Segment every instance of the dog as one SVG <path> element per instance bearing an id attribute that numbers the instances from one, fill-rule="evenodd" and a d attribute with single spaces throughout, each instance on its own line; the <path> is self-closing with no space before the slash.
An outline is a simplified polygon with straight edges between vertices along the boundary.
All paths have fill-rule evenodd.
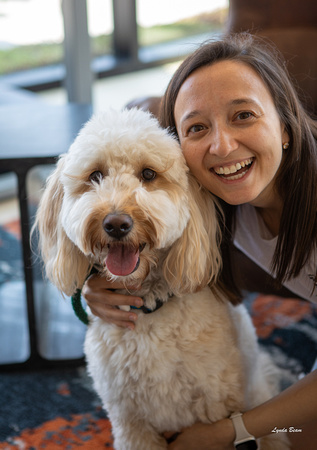
<path id="1" fill-rule="evenodd" d="M 108 111 L 95 115 L 82 129 L 67 153 L 61 156 L 53 173 L 50 177 L 40 203 L 35 225 L 39 230 L 39 242 L 48 278 L 66 295 L 71 295 L 83 286 L 92 267 L 109 280 L 119 280 L 126 286 L 142 285 L 140 289 L 132 292 L 144 299 L 144 309 L 135 309 L 138 319 L 134 330 L 118 327 L 90 314 L 84 347 L 89 373 L 111 421 L 115 448 L 119 450 L 156 450 L 168 448 L 162 433 L 169 431 L 178 431 L 197 422 L 210 423 L 227 417 L 235 411 L 243 411 L 262 403 L 277 393 L 274 368 L 268 357 L 259 351 L 255 331 L 244 305 L 233 306 L 217 286 L 217 278 L 221 268 L 220 239 L 220 209 L 214 197 L 190 174 L 177 140 L 160 127 L 156 119 L 144 111 L 132 109 L 121 111 Z M 272 434 L 259 440 L 261 449 L 283 450 L 289 447 L 283 435 Z"/>

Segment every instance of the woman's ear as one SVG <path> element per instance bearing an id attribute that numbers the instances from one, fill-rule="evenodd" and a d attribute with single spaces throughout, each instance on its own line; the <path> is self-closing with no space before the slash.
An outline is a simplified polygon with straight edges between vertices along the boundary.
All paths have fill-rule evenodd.
<path id="1" fill-rule="evenodd" d="M 190 218 L 183 234 L 175 243 L 172 247 L 165 261 L 164 272 L 165 277 L 176 293 L 194 292 L 199 288 L 206 286 L 209 282 L 216 279 L 219 273 L 221 266 L 220 243 L 220 227 L 218 222 L 219 218 L 217 213 L 215 200 L 211 194 L 197 182 L 197 180 L 189 173 L 189 181 L 188 198 L 190 213 Z"/>
<path id="2" fill-rule="evenodd" d="M 289 145 L 290 139 L 289 135 L 286 130 L 286 128 L 284 124 L 281 125 L 282 129 L 282 144 L 283 150 L 284 148 L 285 150 L 284 145 L 287 144 Z M 288 149 L 288 146 L 287 147 Z"/>
<path id="3" fill-rule="evenodd" d="M 89 263 L 83 254 L 73 243 L 68 237 L 62 226 L 60 216 L 64 195 L 64 189 L 62 184 L 60 178 L 64 163 L 63 157 L 61 157 L 55 170 L 49 178 L 44 192 L 39 205 L 33 230 L 37 228 L 39 233 L 39 246 L 42 258 L 45 265 L 46 274 L 50 281 L 57 286 L 59 290 L 70 296 L 75 292 L 77 288 L 82 288 L 89 269 Z"/>

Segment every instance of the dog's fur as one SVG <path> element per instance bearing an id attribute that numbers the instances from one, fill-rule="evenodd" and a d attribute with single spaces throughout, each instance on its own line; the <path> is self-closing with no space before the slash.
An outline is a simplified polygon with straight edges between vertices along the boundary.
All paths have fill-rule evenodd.
<path id="1" fill-rule="evenodd" d="M 179 145 L 149 114 L 135 109 L 121 112 L 110 111 L 98 115 L 85 125 L 66 155 L 62 155 L 42 197 L 36 223 L 40 232 L 40 245 L 48 277 L 60 290 L 69 295 L 82 286 L 92 266 L 98 266 L 102 276 L 120 280 L 128 285 L 142 283 L 141 289 L 133 293 L 142 296 L 148 309 L 154 309 L 158 298 L 165 302 L 161 308 L 149 315 L 137 310 L 138 318 L 135 330 L 119 328 L 91 315 L 85 343 L 89 371 L 111 421 L 116 450 L 146 450 L 167 449 L 162 433 L 166 431 L 177 431 L 198 421 L 208 423 L 227 417 L 236 410 L 243 411 L 265 401 L 276 394 L 272 365 L 259 350 L 254 329 L 243 305 L 233 307 L 214 286 L 211 290 L 207 284 L 216 280 L 221 264 L 219 249 L 220 236 L 214 198 L 189 173 Z M 131 230 L 124 236 L 114 237 L 105 232 L 105 218 L 117 214 L 132 218 Z M 121 269 L 123 262 L 119 257 L 118 268 L 112 270 L 109 253 L 119 245 L 123 252 L 132 247 L 138 266 Z M 273 434 L 261 440 L 261 449 L 288 449 L 281 435 Z"/>

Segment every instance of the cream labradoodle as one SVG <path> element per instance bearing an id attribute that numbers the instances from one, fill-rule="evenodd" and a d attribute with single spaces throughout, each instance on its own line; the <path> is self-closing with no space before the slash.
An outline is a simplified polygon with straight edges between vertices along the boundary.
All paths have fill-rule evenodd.
<path id="1" fill-rule="evenodd" d="M 162 433 L 166 431 L 177 431 L 198 421 L 208 423 L 227 417 L 234 411 L 242 411 L 265 401 L 276 394 L 276 371 L 268 358 L 259 351 L 254 329 L 244 306 L 233 307 L 216 287 L 209 288 L 217 278 L 221 265 L 219 246 L 220 237 L 215 199 L 190 175 L 178 143 L 147 113 L 134 109 L 121 112 L 110 111 L 96 115 L 84 127 L 66 154 L 62 155 L 48 183 L 39 207 L 36 224 L 40 233 L 40 246 L 48 277 L 64 294 L 71 295 L 82 286 L 93 265 L 106 278 L 119 280 L 128 285 L 143 284 L 137 295 L 143 297 L 146 308 L 134 311 L 139 315 L 134 331 L 106 323 L 91 314 L 85 344 L 89 372 L 111 420 L 116 450 L 150 450 L 167 449 Z M 288 448 L 283 436 L 273 434 L 261 440 L 261 449 L 281 450 Z"/>

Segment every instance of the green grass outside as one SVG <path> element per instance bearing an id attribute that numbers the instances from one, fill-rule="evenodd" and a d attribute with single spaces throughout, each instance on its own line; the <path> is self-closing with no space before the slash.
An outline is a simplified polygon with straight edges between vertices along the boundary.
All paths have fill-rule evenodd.
<path id="1" fill-rule="evenodd" d="M 138 33 L 140 46 L 147 46 L 183 38 L 183 37 L 196 35 L 202 33 L 220 30 L 224 25 L 226 14 L 226 10 L 222 10 L 211 14 L 207 14 L 172 24 L 156 26 L 145 28 L 139 27 Z M 0 75 L 22 70 L 59 63 L 63 60 L 63 43 L 47 43 L 45 44 L 29 45 L 0 50 Z M 103 35 L 91 38 L 91 48 L 93 56 L 98 56 L 112 53 L 112 35 Z"/>

